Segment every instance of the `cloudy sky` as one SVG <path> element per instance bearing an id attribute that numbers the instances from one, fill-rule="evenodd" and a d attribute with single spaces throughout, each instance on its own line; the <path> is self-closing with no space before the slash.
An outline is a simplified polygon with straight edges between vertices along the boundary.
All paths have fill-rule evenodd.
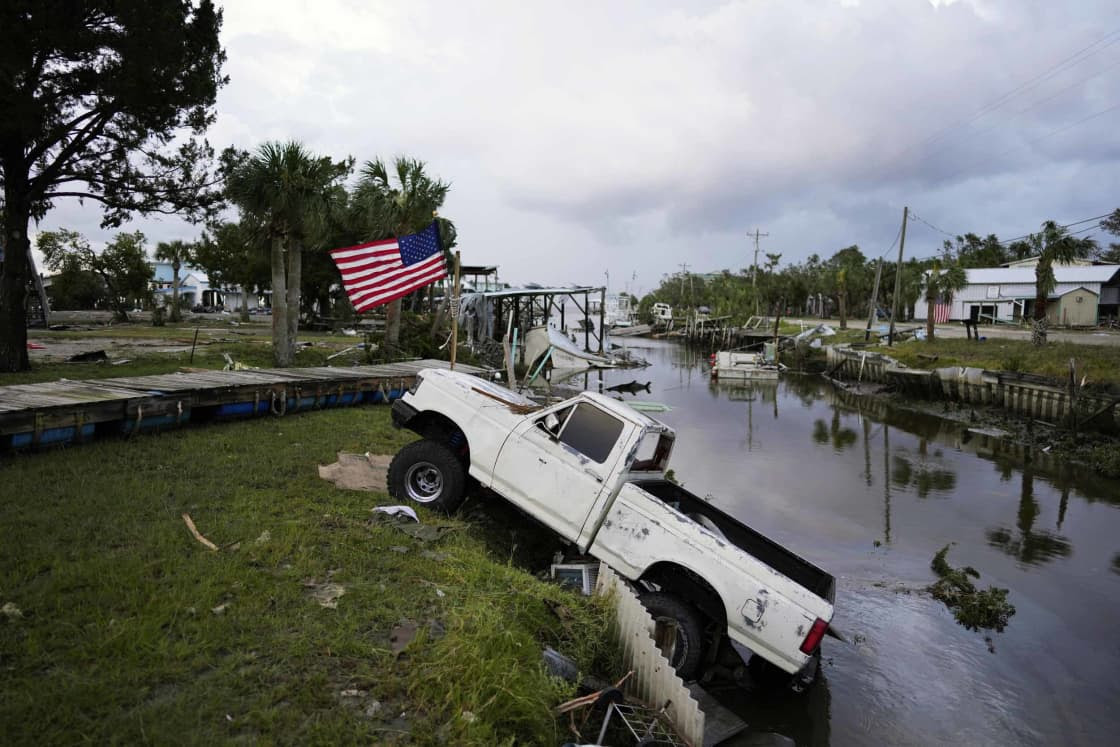
<path id="1" fill-rule="evenodd" d="M 420 158 L 454 187 L 442 212 L 458 224 L 463 262 L 497 264 L 506 282 L 601 284 L 609 270 L 612 289 L 647 292 L 682 263 L 699 272 L 750 265 L 754 228 L 762 229 L 762 251 L 781 253 L 783 264 L 857 243 L 869 256 L 884 253 L 897 234 L 904 204 L 941 230 L 1019 236 L 1051 218 L 1067 223 L 1120 208 L 1120 8 L 1114 0 L 823 0 L 520 2 L 318 0 L 226 0 L 223 35 L 230 83 L 220 93 L 212 143 L 251 148 L 268 139 L 298 139 L 319 153 L 365 159 L 403 154 Z M 60 203 L 40 227 L 76 227 L 94 239 L 104 239 L 93 210 Z M 909 224 L 906 254 L 927 257 L 944 237 L 923 223 Z M 134 223 L 154 240 L 195 237 L 194 229 L 174 221 L 138 220 Z"/>

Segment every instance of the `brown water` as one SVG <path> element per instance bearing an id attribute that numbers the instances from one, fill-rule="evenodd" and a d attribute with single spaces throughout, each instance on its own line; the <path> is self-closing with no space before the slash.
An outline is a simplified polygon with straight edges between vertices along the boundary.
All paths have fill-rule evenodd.
<path id="1" fill-rule="evenodd" d="M 759 731 L 783 734 L 802 744 L 1114 744 L 1120 731 L 1120 484 L 1015 448 L 937 418 L 891 412 L 878 403 L 840 397 L 820 378 L 790 376 L 769 384 L 712 384 L 704 359 L 675 344 L 637 339 L 626 344 L 653 364 L 650 368 L 589 375 L 587 387 L 652 380 L 651 392 L 638 398 L 667 403 L 673 410 L 657 416 L 679 432 L 673 463 L 678 478 L 695 494 L 711 494 L 725 510 L 836 575 L 838 583 L 834 624 L 850 641 L 825 640 L 823 679 L 805 696 L 777 695 L 726 688 L 716 694 Z M 934 580 L 929 564 L 934 554 L 950 541 L 949 563 L 974 566 L 982 575 L 977 585 L 1006 587 L 1017 610 L 1004 633 L 976 633 L 957 625 L 950 611 L 922 590 Z"/>

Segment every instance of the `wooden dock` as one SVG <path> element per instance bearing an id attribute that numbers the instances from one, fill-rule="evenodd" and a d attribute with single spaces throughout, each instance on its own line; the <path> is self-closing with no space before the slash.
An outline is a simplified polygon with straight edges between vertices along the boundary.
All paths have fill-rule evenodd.
<path id="1" fill-rule="evenodd" d="M 82 441 L 99 435 L 120 434 L 214 420 L 271 415 L 278 416 L 303 411 L 352 405 L 387 403 L 403 395 L 414 382 L 417 372 L 425 368 L 448 368 L 448 362 L 429 359 L 370 366 L 263 369 L 232 371 L 193 371 L 159 375 L 87 380 L 67 380 L 0 387 L 0 451 Z M 481 376 L 487 370 L 459 364 L 456 369 Z"/>

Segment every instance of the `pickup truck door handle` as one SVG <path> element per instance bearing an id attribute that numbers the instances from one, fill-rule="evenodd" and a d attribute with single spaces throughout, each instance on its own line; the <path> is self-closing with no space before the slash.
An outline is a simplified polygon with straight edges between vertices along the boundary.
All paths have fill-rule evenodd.
<path id="1" fill-rule="evenodd" d="M 603 483 L 603 478 L 591 470 L 586 468 L 585 467 L 584 472 L 591 476 L 599 483 Z"/>

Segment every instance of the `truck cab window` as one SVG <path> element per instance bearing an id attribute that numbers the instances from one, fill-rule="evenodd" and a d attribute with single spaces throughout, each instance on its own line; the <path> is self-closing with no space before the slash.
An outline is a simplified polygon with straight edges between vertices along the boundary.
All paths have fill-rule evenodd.
<path id="1" fill-rule="evenodd" d="M 583 402 L 577 405 L 563 426 L 559 440 L 594 461 L 601 464 L 605 462 L 622 432 L 623 422 L 592 405 Z"/>
<path id="2" fill-rule="evenodd" d="M 537 427 L 544 431 L 554 438 L 558 437 L 560 430 L 568 416 L 574 408 L 572 407 L 567 407 L 548 414 L 538 419 L 536 423 Z"/>
<path id="3" fill-rule="evenodd" d="M 643 436 L 635 453 L 633 462 L 630 467 L 630 471 L 664 471 L 671 451 L 673 439 L 663 434 L 652 432 L 646 432 Z"/>

